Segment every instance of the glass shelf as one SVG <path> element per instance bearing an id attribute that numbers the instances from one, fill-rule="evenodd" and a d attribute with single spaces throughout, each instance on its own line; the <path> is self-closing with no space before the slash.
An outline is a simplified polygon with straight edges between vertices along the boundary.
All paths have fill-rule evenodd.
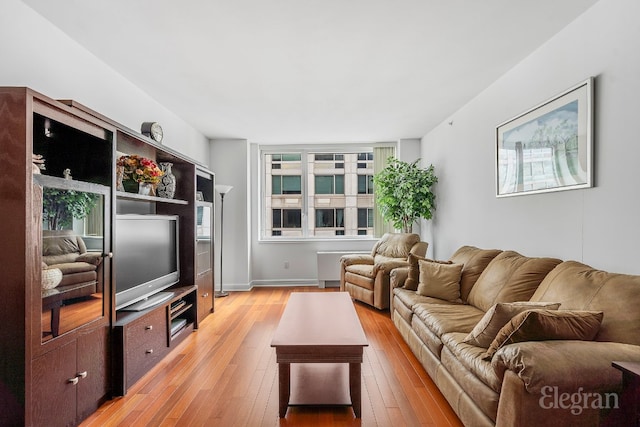
<path id="1" fill-rule="evenodd" d="M 163 198 L 155 196 L 150 196 L 133 193 L 118 191 L 116 191 L 116 196 L 121 199 L 155 202 L 169 203 L 183 205 L 188 205 L 189 203 L 188 201 L 179 199 L 173 199 Z"/>

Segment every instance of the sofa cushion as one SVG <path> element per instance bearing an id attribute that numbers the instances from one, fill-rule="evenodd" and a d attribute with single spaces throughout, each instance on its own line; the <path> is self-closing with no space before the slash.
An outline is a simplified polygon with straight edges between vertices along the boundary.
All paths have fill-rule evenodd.
<path id="1" fill-rule="evenodd" d="M 461 285 L 461 299 L 465 302 L 467 302 L 468 295 L 481 274 L 490 262 L 503 251 L 496 249 L 482 249 L 472 246 L 462 246 L 448 259 L 455 264 L 463 264 L 462 276 L 460 281 Z"/>
<path id="2" fill-rule="evenodd" d="M 356 273 L 347 271 L 345 274 L 345 282 L 350 283 L 359 287 L 370 290 L 374 290 L 374 279 L 370 277 Z"/>
<path id="3" fill-rule="evenodd" d="M 576 340 L 589 341 L 594 339 L 600 327 L 604 313 L 595 311 L 580 311 L 535 309 L 523 312 L 513 317 L 498 333 L 496 337 L 487 350 L 484 356 L 485 359 L 491 359 L 497 350 L 505 345 L 521 342 L 530 341 L 563 340 Z"/>
<path id="4" fill-rule="evenodd" d="M 447 332 L 460 332 L 469 333 L 483 316 L 484 312 L 472 306 L 463 304 L 454 304 L 448 305 L 429 303 L 420 303 L 413 306 L 414 315 L 419 317 L 422 322 L 438 337 Z"/>
<path id="5" fill-rule="evenodd" d="M 514 316 L 524 311 L 537 308 L 541 308 L 553 310 L 557 310 L 560 305 L 559 303 L 533 302 L 513 302 L 509 303 L 498 303 L 493 305 L 464 340 L 465 343 L 485 348 L 488 348 L 502 327 L 506 325 Z"/>
<path id="6" fill-rule="evenodd" d="M 410 233 L 385 233 L 374 247 L 374 253 L 391 258 L 399 258 L 406 259 L 408 256 L 412 247 L 420 241 L 420 237 L 418 234 Z"/>
<path id="7" fill-rule="evenodd" d="M 96 271 L 96 265 L 83 262 L 70 262 L 72 263 L 55 264 L 54 267 L 60 269 L 62 273 L 66 275 L 71 274 L 85 272 L 91 272 Z"/>
<path id="8" fill-rule="evenodd" d="M 437 298 L 449 301 L 457 301 L 460 297 L 460 283 L 461 273 L 463 266 L 462 264 L 446 264 L 423 260 L 419 260 L 420 276 L 417 292 L 419 295 Z"/>
<path id="9" fill-rule="evenodd" d="M 86 271 L 69 274 L 64 274 L 61 281 L 58 286 L 58 289 L 65 286 L 74 285 L 82 283 L 87 283 L 96 282 L 97 278 L 97 274 L 95 270 L 90 271 Z"/>
<path id="10" fill-rule="evenodd" d="M 481 357 L 473 355 L 479 348 L 463 344 L 458 350 L 462 350 L 462 353 L 454 354 L 449 344 L 443 346 L 441 353 L 441 363 L 444 368 L 455 380 L 458 385 L 481 411 L 483 415 L 490 418 L 494 423 L 497 417 L 497 411 L 500 398 L 500 394 L 491 387 L 486 384 L 482 376 L 477 376 L 474 371 L 467 366 L 471 364 L 476 371 L 492 376 L 493 374 L 490 364 L 482 360 Z M 483 426 L 494 425 L 483 422 L 474 422 L 479 418 L 475 417 L 470 417 L 464 425 Z M 464 334 L 459 334 L 458 339 L 464 338 Z M 485 369 L 482 365 L 490 367 Z M 470 352 L 465 352 L 468 348 Z"/>
<path id="11" fill-rule="evenodd" d="M 480 347 L 468 344 L 463 341 L 467 336 L 463 333 L 455 332 L 442 335 L 441 341 L 468 371 L 472 373 L 484 383 L 496 392 L 500 393 L 501 383 L 501 379 L 496 373 L 491 364 L 490 360 L 488 361 L 483 358 L 485 351 Z"/>
<path id="12" fill-rule="evenodd" d="M 601 311 L 605 313 L 601 326 L 595 340 L 617 342 L 629 344 L 640 345 L 640 335 L 638 328 L 640 321 L 640 275 L 630 275 L 601 271 L 584 264 L 574 261 L 565 261 L 548 274 L 534 294 L 531 299 L 535 301 L 556 301 L 561 303 L 562 309 Z"/>
<path id="13" fill-rule="evenodd" d="M 468 302 L 478 308 L 486 312 L 496 303 L 501 302 L 528 301 L 547 274 L 562 261 L 554 258 L 534 258 L 524 256 L 514 251 L 504 251 L 495 257 L 484 270 L 471 290 L 468 297 Z M 546 301 L 556 301 L 547 299 Z"/>
<path id="14" fill-rule="evenodd" d="M 447 305 L 452 305 L 457 303 L 424 296 L 418 294 L 414 291 L 407 290 L 402 288 L 396 288 L 393 290 L 394 296 L 394 307 L 404 319 L 407 323 L 411 324 L 411 318 L 413 314 L 413 308 L 416 304 L 423 303 L 427 303 Z"/>
<path id="15" fill-rule="evenodd" d="M 434 334 L 424 323 L 418 316 L 413 316 L 411 322 L 410 321 L 411 328 L 415 333 L 422 343 L 435 357 L 440 358 L 441 352 L 443 346 L 442 342 L 439 337 Z"/>
<path id="16" fill-rule="evenodd" d="M 420 270 L 419 261 L 429 261 L 437 263 L 451 264 L 451 261 L 445 261 L 433 260 L 411 253 L 410 253 L 407 260 L 409 265 L 408 275 L 404 283 L 404 288 L 415 291 L 418 289 Z"/>

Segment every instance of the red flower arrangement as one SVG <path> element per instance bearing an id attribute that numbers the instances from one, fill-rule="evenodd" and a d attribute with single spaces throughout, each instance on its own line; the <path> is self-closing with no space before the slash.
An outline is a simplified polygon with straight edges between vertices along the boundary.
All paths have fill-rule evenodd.
<path id="1" fill-rule="evenodd" d="M 137 155 L 127 155 L 123 156 L 120 156 L 117 161 L 117 166 L 123 166 L 123 180 L 132 180 L 136 182 L 150 183 L 155 184 L 159 183 L 161 178 L 164 173 L 162 171 L 154 161 Z"/>

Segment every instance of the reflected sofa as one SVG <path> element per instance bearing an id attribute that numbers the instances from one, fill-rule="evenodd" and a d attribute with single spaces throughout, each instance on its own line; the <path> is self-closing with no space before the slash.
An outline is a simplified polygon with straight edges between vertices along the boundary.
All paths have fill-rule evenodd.
<path id="1" fill-rule="evenodd" d="M 43 230 L 42 249 L 42 262 L 50 269 L 56 268 L 62 271 L 62 280 L 55 288 L 59 290 L 69 289 L 79 284 L 86 283 L 93 283 L 93 286 L 87 286 L 71 294 L 74 298 L 88 296 L 97 292 L 102 292 L 101 268 L 102 264 L 102 254 L 98 252 L 88 252 L 85 244 L 81 237 L 71 230 Z"/>

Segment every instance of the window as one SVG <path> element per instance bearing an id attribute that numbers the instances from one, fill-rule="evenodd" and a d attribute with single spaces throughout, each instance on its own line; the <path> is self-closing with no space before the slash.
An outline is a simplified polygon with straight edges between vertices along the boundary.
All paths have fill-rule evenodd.
<path id="1" fill-rule="evenodd" d="M 300 229 L 302 225 L 302 217 L 300 209 L 272 209 L 272 236 L 283 236 L 283 229 Z"/>
<path id="2" fill-rule="evenodd" d="M 292 176 L 272 175 L 272 194 L 301 194 L 301 176 Z"/>
<path id="3" fill-rule="evenodd" d="M 344 194 L 344 175 L 325 176 L 319 175 L 315 175 L 315 194 Z"/>
<path id="4" fill-rule="evenodd" d="M 325 228 L 329 227 L 333 228 L 340 227 L 344 227 L 344 209 L 316 209 L 315 213 L 316 219 L 316 228 Z"/>
<path id="5" fill-rule="evenodd" d="M 373 175 L 358 175 L 358 194 L 373 194 Z"/>
<path id="6" fill-rule="evenodd" d="M 372 227 L 374 199 L 372 178 L 374 153 L 372 148 L 359 145 L 351 148 L 329 149 L 299 146 L 261 147 L 261 165 L 263 172 L 261 202 L 262 209 L 261 238 L 281 239 L 286 238 L 339 238 L 363 236 L 374 236 Z"/>
<path id="7" fill-rule="evenodd" d="M 357 157 L 358 162 L 357 164 L 357 168 L 361 169 L 368 168 L 372 168 L 373 166 L 373 153 L 359 153 Z"/>
<path id="8" fill-rule="evenodd" d="M 371 208 L 357 208 L 357 235 L 369 235 L 373 236 L 374 218 L 374 210 Z"/>
<path id="9" fill-rule="evenodd" d="M 373 228 L 373 209 L 370 208 L 366 209 L 362 208 L 358 210 L 358 228 Z"/>

